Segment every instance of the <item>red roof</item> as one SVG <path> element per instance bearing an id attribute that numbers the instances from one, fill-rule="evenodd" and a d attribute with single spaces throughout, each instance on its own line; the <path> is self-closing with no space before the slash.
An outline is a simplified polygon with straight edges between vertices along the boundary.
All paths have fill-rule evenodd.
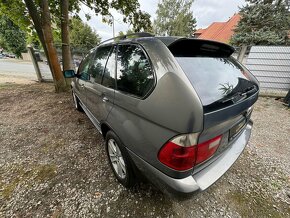
<path id="1" fill-rule="evenodd" d="M 202 39 L 206 39 L 213 40 L 221 42 L 228 43 L 230 39 L 234 32 L 233 31 L 235 27 L 238 23 L 240 19 L 240 15 L 239 14 L 235 14 L 226 22 L 213 22 L 210 26 L 205 29 L 200 29 L 198 30 L 194 33 L 196 37 Z"/>

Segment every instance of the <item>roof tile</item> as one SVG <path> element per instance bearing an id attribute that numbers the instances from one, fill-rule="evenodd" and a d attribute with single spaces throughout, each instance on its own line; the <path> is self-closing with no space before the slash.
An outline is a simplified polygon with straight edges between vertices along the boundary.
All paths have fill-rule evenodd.
<path id="1" fill-rule="evenodd" d="M 239 14 L 235 14 L 226 22 L 213 22 L 210 26 L 205 29 L 200 29 L 195 32 L 195 34 L 200 34 L 198 37 L 198 38 L 203 39 L 208 39 L 226 43 L 228 43 L 230 39 L 234 32 L 233 31 L 235 27 L 238 23 L 240 19 L 240 15 Z"/>

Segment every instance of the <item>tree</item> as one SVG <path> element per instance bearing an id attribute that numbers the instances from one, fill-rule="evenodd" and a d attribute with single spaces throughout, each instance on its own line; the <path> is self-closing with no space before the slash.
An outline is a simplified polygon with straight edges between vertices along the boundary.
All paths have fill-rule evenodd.
<path id="1" fill-rule="evenodd" d="M 0 46 L 13 53 L 18 57 L 20 57 L 22 52 L 26 52 L 26 36 L 24 32 L 16 25 L 9 19 L 5 16 L 0 16 Z"/>
<path id="2" fill-rule="evenodd" d="M 120 31 L 118 34 L 118 36 L 122 36 L 132 34 L 135 32 L 133 31 L 129 29 L 128 28 L 127 32 Z"/>
<path id="3" fill-rule="evenodd" d="M 163 0 L 158 4 L 158 8 L 156 12 L 157 16 L 156 20 L 154 20 L 154 26 L 155 34 L 159 35 L 180 36 L 191 36 L 195 30 L 196 26 L 196 20 L 193 16 L 191 9 L 192 3 L 193 5 L 193 0 Z"/>
<path id="4" fill-rule="evenodd" d="M 71 56 L 70 41 L 69 22 L 69 0 L 62 0 L 60 5 L 61 11 L 61 28 L 62 48 L 62 54 L 63 66 L 63 70 L 68 70 L 73 69 L 72 54 Z"/>
<path id="5" fill-rule="evenodd" d="M 135 30 L 139 30 L 151 28 L 150 15 L 139 10 L 140 5 L 137 0 L 120 1 L 116 0 L 111 1 L 99 0 L 72 0 L 68 1 L 50 0 L 24 0 L 24 2 L 21 0 L 0 0 L 0 13 L 5 15 L 15 22 L 19 22 L 21 27 L 29 31 L 31 25 L 36 32 L 41 43 L 48 60 L 49 65 L 54 79 L 55 87 L 57 92 L 62 91 L 67 89 L 67 86 L 63 77 L 57 56 L 56 50 L 54 44 L 52 24 L 58 24 L 60 15 L 62 15 L 62 32 L 68 32 L 68 31 L 66 18 L 69 12 L 77 14 L 80 10 L 82 3 L 94 11 L 96 15 L 106 16 L 110 14 L 109 9 L 115 9 L 124 15 L 123 21 L 132 24 Z M 62 43 L 67 45 L 69 48 L 68 37 L 66 37 Z M 70 55 L 65 54 L 65 58 L 71 58 Z M 110 23 L 113 21 L 104 19 L 104 21 Z M 68 49 L 64 49 L 64 52 L 68 52 Z"/>
<path id="6" fill-rule="evenodd" d="M 244 45 L 280 45 L 289 43 L 288 34 L 290 27 L 290 15 L 286 5 L 285 1 L 279 0 L 276 1 L 272 0 L 247 0 L 247 5 L 240 9 L 241 19 L 234 31 L 235 32 L 231 40 L 231 44 L 239 46 Z"/>
<path id="7" fill-rule="evenodd" d="M 82 52 L 86 52 L 97 45 L 99 43 L 100 43 L 101 38 L 100 37 L 88 24 L 84 23 L 81 19 L 77 18 L 72 18 L 71 21 L 70 29 L 71 29 L 70 33 L 70 37 L 71 45 L 74 50 Z"/>

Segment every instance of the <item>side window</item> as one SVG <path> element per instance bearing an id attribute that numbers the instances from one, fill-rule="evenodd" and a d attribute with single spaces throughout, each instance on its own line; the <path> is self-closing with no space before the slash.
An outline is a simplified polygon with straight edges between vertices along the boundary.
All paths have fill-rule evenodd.
<path id="1" fill-rule="evenodd" d="M 78 69 L 78 74 L 77 72 L 78 78 L 79 78 L 83 80 L 89 80 L 89 76 L 88 71 L 91 61 L 92 57 L 94 56 L 94 52 L 92 50 L 90 53 L 85 56 L 80 65 Z"/>
<path id="2" fill-rule="evenodd" d="M 112 52 L 109 57 L 107 62 L 103 77 L 102 84 L 107 87 L 111 88 L 115 88 L 115 80 L 116 62 L 116 47 L 114 47 Z"/>
<path id="3" fill-rule="evenodd" d="M 149 61 L 143 51 L 139 46 L 133 45 L 118 45 L 117 64 L 117 89 L 139 97 L 145 96 L 152 87 L 154 85 L 154 81 L 153 72 L 150 66 Z"/>
<path id="4" fill-rule="evenodd" d="M 92 62 L 89 72 L 91 78 L 89 79 L 92 81 L 97 83 L 101 83 L 102 79 L 103 72 L 105 68 L 106 63 L 112 46 L 109 46 L 105 47 L 99 47 L 96 52 L 95 56 Z"/>

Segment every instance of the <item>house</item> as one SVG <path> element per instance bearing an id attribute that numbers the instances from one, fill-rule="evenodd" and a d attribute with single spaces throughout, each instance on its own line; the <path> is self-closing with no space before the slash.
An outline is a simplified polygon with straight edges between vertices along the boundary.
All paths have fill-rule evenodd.
<path id="1" fill-rule="evenodd" d="M 211 25 L 204 29 L 199 29 L 194 33 L 194 37 L 196 38 L 213 40 L 225 43 L 229 43 L 231 37 L 234 33 L 233 31 L 235 27 L 238 23 L 240 19 L 240 15 L 238 14 L 234 14 L 228 21 L 224 22 L 213 22 Z"/>

